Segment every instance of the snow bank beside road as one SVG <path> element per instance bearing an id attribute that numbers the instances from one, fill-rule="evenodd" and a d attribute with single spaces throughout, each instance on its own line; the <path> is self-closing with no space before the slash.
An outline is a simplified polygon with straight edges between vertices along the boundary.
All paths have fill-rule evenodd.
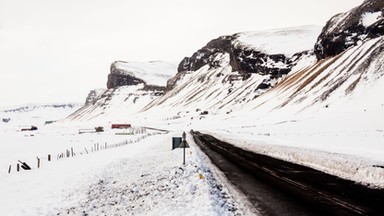
<path id="1" fill-rule="evenodd" d="M 0 197 L 0 212 L 4 215 L 115 215 L 238 215 L 243 215 L 243 212 L 224 186 L 215 179 L 214 175 L 203 163 L 193 147 L 187 150 L 187 164 L 182 167 L 182 149 L 171 150 L 171 137 L 179 134 L 170 134 L 153 136 L 145 139 L 138 143 L 59 161 L 48 164 L 41 169 L 28 172 L 15 173 L 1 179 L 0 188 L 8 197 Z"/>
<path id="2" fill-rule="evenodd" d="M 350 154 L 350 155 L 326 151 L 322 151 L 313 146 L 309 145 L 305 148 L 301 147 L 296 147 L 290 143 L 294 142 L 288 138 L 284 141 L 269 136 L 246 134 L 242 133 L 232 134 L 234 133 L 215 131 L 217 132 L 206 132 L 222 140 L 247 150 L 306 166 L 319 170 L 332 175 L 338 176 L 342 178 L 347 179 L 372 187 L 384 188 L 384 166 L 382 161 L 377 161 Z M 312 139 L 316 139 L 314 136 Z"/>

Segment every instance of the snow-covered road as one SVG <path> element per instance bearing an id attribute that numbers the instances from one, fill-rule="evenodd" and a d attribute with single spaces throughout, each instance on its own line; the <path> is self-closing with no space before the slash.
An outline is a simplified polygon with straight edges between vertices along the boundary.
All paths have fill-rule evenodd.
<path id="1" fill-rule="evenodd" d="M 382 203 L 384 196 L 384 190 L 380 189 L 372 189 L 359 184 L 355 182 L 342 179 L 311 168 L 249 151 L 237 147 L 230 143 L 224 142 L 210 135 L 194 131 L 193 134 L 195 140 L 198 145 L 209 157 L 216 166 L 225 173 L 230 182 L 245 194 L 253 204 L 257 206 L 264 215 L 293 215 L 291 216 L 303 215 L 380 215 L 384 210 Z M 278 207 L 275 203 L 279 203 Z"/>

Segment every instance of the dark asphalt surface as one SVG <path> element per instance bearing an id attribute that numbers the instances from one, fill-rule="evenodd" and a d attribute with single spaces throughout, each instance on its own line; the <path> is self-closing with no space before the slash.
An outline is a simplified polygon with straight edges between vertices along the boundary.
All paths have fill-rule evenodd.
<path id="1" fill-rule="evenodd" d="M 351 181 L 346 180 L 303 166 L 284 161 L 267 156 L 243 150 L 228 143 L 219 140 L 210 135 L 197 132 L 192 132 L 195 142 L 210 159 L 226 176 L 231 183 L 247 196 L 249 200 L 262 215 L 275 216 L 325 215 L 384 215 L 384 190 L 375 189 L 371 189 Z"/>

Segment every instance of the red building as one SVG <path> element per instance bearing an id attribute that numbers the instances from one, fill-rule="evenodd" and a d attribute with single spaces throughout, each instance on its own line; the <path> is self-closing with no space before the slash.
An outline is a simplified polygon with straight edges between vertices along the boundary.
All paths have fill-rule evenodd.
<path id="1" fill-rule="evenodd" d="M 114 129 L 124 129 L 132 127 L 131 126 L 131 124 L 112 124 L 111 128 Z"/>

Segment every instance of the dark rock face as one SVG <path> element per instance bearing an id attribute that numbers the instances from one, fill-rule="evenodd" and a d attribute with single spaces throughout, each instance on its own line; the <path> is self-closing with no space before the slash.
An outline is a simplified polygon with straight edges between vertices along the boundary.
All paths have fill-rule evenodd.
<path id="1" fill-rule="evenodd" d="M 214 60 L 218 54 L 222 54 L 231 52 L 232 44 L 232 40 L 236 38 L 235 36 L 223 36 L 209 42 L 206 46 L 196 52 L 190 57 L 185 57 L 180 63 L 178 67 L 178 72 L 187 71 L 195 71 L 208 64 L 212 68 L 219 67 L 220 63 Z"/>
<path id="2" fill-rule="evenodd" d="M 234 41 L 239 37 L 238 33 L 230 36 L 223 36 L 209 42 L 207 45 L 196 52 L 190 57 L 185 57 L 180 63 L 178 69 L 178 73 L 175 77 L 168 81 L 167 90 L 171 89 L 177 84 L 178 76 L 182 76 L 187 71 L 195 71 L 206 65 L 210 68 L 215 68 L 223 66 L 220 60 L 220 55 L 229 54 L 229 63 L 231 66 L 233 71 L 237 71 L 241 75 L 237 75 L 233 78 L 237 80 L 245 80 L 249 78 L 253 72 L 263 75 L 269 75 L 269 79 L 263 84 L 256 88 L 265 89 L 270 87 L 269 81 L 280 77 L 290 72 L 293 66 L 295 66 L 300 57 L 304 55 L 307 55 L 311 52 L 307 51 L 297 53 L 292 56 L 288 57 L 282 54 L 266 54 L 248 47 L 235 45 Z"/>
<path id="3" fill-rule="evenodd" d="M 289 72 L 291 68 L 295 63 L 295 61 L 304 53 L 299 53 L 289 58 L 282 54 L 277 54 L 271 55 L 263 53 L 262 52 L 245 47 L 236 47 L 232 42 L 239 36 L 235 34 L 231 36 L 223 36 L 213 40 L 204 47 L 196 52 L 190 57 L 185 57 L 179 65 L 178 72 L 189 71 L 195 71 L 208 64 L 210 68 L 220 67 L 220 61 L 216 61 L 218 54 L 228 53 L 230 57 L 230 64 L 234 71 L 237 71 L 243 74 L 245 78 L 249 77 L 245 74 L 254 73 L 259 73 L 263 75 L 269 74 L 275 77 L 278 77 Z M 267 66 L 266 62 L 274 63 L 281 62 L 288 66 L 284 68 L 273 67 Z"/>
<path id="4" fill-rule="evenodd" d="M 315 54 L 319 60 L 328 57 L 334 56 L 344 51 L 350 47 L 357 45 L 358 42 L 362 40 L 378 37 L 384 35 L 384 0 L 365 0 L 363 4 L 345 13 L 336 15 L 327 22 L 315 45 Z M 375 13 L 381 13 L 381 15 L 374 23 L 367 25 L 362 24 L 362 20 L 366 14 Z"/>
<path id="5" fill-rule="evenodd" d="M 233 69 L 247 74 L 252 73 L 257 73 L 263 75 L 270 75 L 271 79 L 278 78 L 290 72 L 293 66 L 295 66 L 298 60 L 301 56 L 309 53 L 309 51 L 306 51 L 299 53 L 294 54 L 292 57 L 288 57 L 282 54 L 266 54 L 256 50 L 247 49 L 243 47 L 238 48 L 233 48 L 233 59 L 230 63 Z M 277 66 L 278 63 L 280 63 L 285 66 Z"/>
<path id="6" fill-rule="evenodd" d="M 136 85 L 141 83 L 145 83 L 142 80 L 132 76 L 128 75 L 110 74 L 108 76 L 107 88 L 109 89 L 114 88 L 121 86 L 127 86 Z"/>
<path id="7" fill-rule="evenodd" d="M 145 85 L 143 89 L 141 90 L 145 91 L 149 91 L 156 92 L 158 94 L 163 93 L 165 91 L 166 87 L 153 85 Z"/>
<path id="8" fill-rule="evenodd" d="M 95 90 L 91 90 L 88 95 L 86 99 L 85 105 L 92 103 L 96 100 L 98 96 L 100 96 L 104 91 L 105 93 L 105 89 L 93 89 Z"/>
<path id="9" fill-rule="evenodd" d="M 108 76 L 107 87 L 108 89 L 115 88 L 121 86 L 127 86 L 136 85 L 141 83 L 145 83 L 144 81 L 140 79 L 129 75 L 124 73 L 124 71 L 122 71 L 116 67 L 115 62 L 113 64 L 112 62 L 110 69 L 110 73 Z"/>
<path id="10" fill-rule="evenodd" d="M 158 96 L 163 95 L 166 89 L 166 87 L 147 84 L 145 81 L 139 78 L 133 76 L 128 73 L 123 69 L 118 68 L 115 64 L 122 63 L 127 63 L 125 62 L 120 61 L 116 61 L 114 62 L 113 62 L 110 68 L 110 74 L 108 75 L 107 88 L 112 90 L 121 86 L 134 86 L 140 84 L 144 84 L 142 88 L 140 90 L 147 92 L 151 92 L 149 93 L 154 96 Z M 89 94 L 87 98 L 86 103 L 93 103 L 95 97 L 97 97 L 104 92 L 99 93 L 94 90 L 89 93 Z M 101 95 L 101 97 L 105 97 L 105 95 Z"/>
<path id="11" fill-rule="evenodd" d="M 11 118 L 2 118 L 2 122 L 5 123 L 6 123 L 10 122 Z"/>
<path id="12" fill-rule="evenodd" d="M 88 95 L 86 99 L 85 105 L 92 103 L 95 99 L 97 95 L 97 94 L 95 90 L 91 90 Z"/>

